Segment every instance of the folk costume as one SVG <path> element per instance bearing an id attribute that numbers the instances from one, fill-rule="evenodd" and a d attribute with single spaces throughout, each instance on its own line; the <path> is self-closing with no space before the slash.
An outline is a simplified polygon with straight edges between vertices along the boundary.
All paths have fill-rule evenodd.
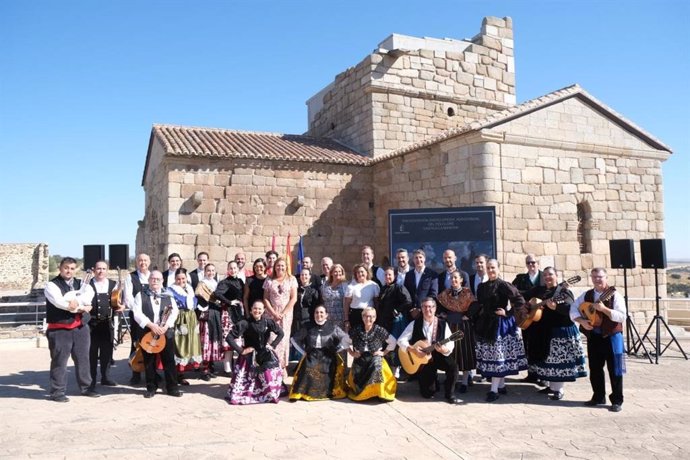
<path id="1" fill-rule="evenodd" d="M 477 296 L 480 307 L 475 324 L 477 369 L 484 377 L 497 377 L 502 378 L 508 375 L 515 375 L 528 368 L 523 342 L 513 316 L 515 310 L 523 306 L 525 301 L 514 286 L 501 279 L 495 279 L 479 284 Z M 496 315 L 495 311 L 500 308 L 506 310 L 506 317 Z M 509 300 L 512 308 L 507 310 Z"/>
<path id="2" fill-rule="evenodd" d="M 66 280 L 59 275 L 47 283 L 44 293 L 46 300 L 46 306 L 47 336 L 51 358 L 50 375 L 50 398 L 58 402 L 68 401 L 65 395 L 67 383 L 67 365 L 70 355 L 74 361 L 78 386 L 82 394 L 87 393 L 92 382 L 89 367 L 90 332 L 87 324 L 89 320 L 89 313 L 74 313 L 69 310 L 69 301 L 64 297 L 74 291 L 81 293 L 75 297 L 80 306 L 90 305 L 94 294 L 92 288 L 88 285 L 82 290 L 81 281 L 73 278 Z"/>
<path id="3" fill-rule="evenodd" d="M 396 340 L 390 333 L 380 326 L 374 324 L 370 331 L 366 331 L 363 325 L 356 326 L 351 333 L 352 348 L 361 353 L 360 357 L 354 359 L 347 380 L 349 398 L 356 401 L 360 401 L 376 397 L 383 400 L 390 401 L 394 400 L 397 387 L 397 382 L 386 360 L 381 356 L 373 355 L 374 352 L 382 350 L 391 351 L 395 348 Z"/>
<path id="4" fill-rule="evenodd" d="M 167 289 L 177 305 L 179 312 L 174 328 L 175 354 L 175 361 L 179 372 L 197 369 L 200 367 L 202 360 L 202 353 L 199 324 L 195 312 L 197 301 L 193 291 L 190 285 L 183 287 L 175 284 Z"/>
<path id="5" fill-rule="evenodd" d="M 108 374 L 113 355 L 114 343 L 113 316 L 113 311 L 110 304 L 110 298 L 112 291 L 116 288 L 117 284 L 115 281 L 106 279 L 101 283 L 93 279 L 89 282 L 95 294 L 92 300 L 91 318 L 89 322 L 91 341 L 89 356 L 90 358 L 90 372 L 92 380 L 91 388 L 95 387 L 95 383 L 97 378 L 97 369 L 100 361 L 101 375 L 101 383 L 107 385 L 115 385 L 109 378 Z"/>
<path id="6" fill-rule="evenodd" d="M 239 354 L 234 370 L 233 379 L 225 397 L 226 402 L 235 405 L 268 402 L 277 403 L 281 394 L 282 384 L 282 370 L 278 359 L 273 349 L 277 347 L 284 337 L 284 332 L 274 320 L 263 317 L 257 320 L 252 317 L 238 322 L 226 339 L 227 343 Z M 239 338 L 243 341 L 245 347 L 252 347 L 254 351 L 247 354 L 242 354 L 244 348 L 240 345 Z M 276 337 L 270 344 L 272 348 L 267 348 L 271 334 Z"/>
<path id="7" fill-rule="evenodd" d="M 530 364 L 529 369 L 537 378 L 551 383 L 551 390 L 563 392 L 561 382 L 571 382 L 578 378 L 586 376 L 584 351 L 578 330 L 570 318 L 570 307 L 574 300 L 572 292 L 566 288 L 538 286 L 527 292 L 527 298 L 537 298 L 543 301 L 553 298 L 556 294 L 564 300 L 557 304 L 555 311 L 544 306 L 540 322 L 532 322 L 528 329 L 530 333 L 525 339 Z"/>
<path id="8" fill-rule="evenodd" d="M 464 335 L 463 339 L 455 345 L 454 357 L 460 371 L 466 372 L 475 369 L 477 364 L 476 353 L 476 341 L 473 322 L 470 317 L 469 306 L 464 303 L 461 295 L 462 289 L 455 290 L 452 288 L 448 288 L 439 294 L 438 299 L 439 304 L 446 310 L 446 319 L 452 333 L 462 329 Z M 463 383 L 467 386 L 467 380 Z"/>
<path id="9" fill-rule="evenodd" d="M 239 323 L 244 317 L 244 310 L 242 305 L 244 286 L 242 280 L 237 277 L 228 277 L 219 282 L 214 292 L 214 296 L 220 303 L 220 310 L 222 333 L 222 337 L 226 337 L 231 331 L 235 324 Z M 223 343 L 223 351 L 224 369 L 226 373 L 230 373 L 232 366 L 232 349 L 225 343 Z"/>
<path id="10" fill-rule="evenodd" d="M 346 392 L 344 362 L 339 352 L 347 348 L 350 342 L 347 334 L 327 319 L 322 325 L 312 321 L 309 325 L 300 329 L 292 339 L 293 346 L 304 355 L 296 368 L 289 396 L 291 400 L 303 399 L 309 401 L 346 398 Z"/>
<path id="11" fill-rule="evenodd" d="M 197 309 L 200 313 L 199 316 L 200 336 L 202 348 L 202 366 L 206 372 L 213 372 L 213 362 L 224 360 L 225 347 L 224 334 L 222 322 L 221 305 L 212 299 L 210 302 L 200 297 L 197 297 Z M 199 283 L 204 283 L 212 293 L 217 289 L 218 283 L 215 279 L 204 278 L 199 279 Z"/>
<path id="12" fill-rule="evenodd" d="M 593 390 L 592 403 L 603 404 L 606 398 L 606 392 L 604 370 L 606 365 L 611 385 L 611 392 L 609 399 L 613 406 L 621 406 L 624 400 L 623 393 L 623 376 L 626 371 L 625 362 L 624 341 L 622 333 L 622 324 L 626 318 L 626 309 L 623 297 L 617 292 L 603 304 L 612 310 L 610 318 L 601 312 L 602 324 L 590 331 L 580 328 L 587 338 L 587 353 L 589 360 L 590 382 Z M 572 305 L 570 311 L 570 319 L 580 318 L 579 306 L 584 302 L 598 302 L 602 293 L 591 289 L 582 294 L 578 298 Z"/>
<path id="13" fill-rule="evenodd" d="M 437 370 L 445 370 L 444 397 L 448 400 L 452 399 L 458 372 L 458 367 L 453 354 L 455 343 L 451 341 L 444 345 L 448 351 L 448 355 L 443 355 L 435 349 L 431 352 L 431 360 L 420 369 L 417 373 L 419 388 L 421 396 L 428 399 L 433 397 L 437 390 Z M 429 344 L 440 341 L 450 336 L 451 332 L 445 320 L 435 316 L 431 322 L 428 322 L 421 316 L 408 325 L 398 341 L 399 347 L 404 351 L 422 339 Z"/>

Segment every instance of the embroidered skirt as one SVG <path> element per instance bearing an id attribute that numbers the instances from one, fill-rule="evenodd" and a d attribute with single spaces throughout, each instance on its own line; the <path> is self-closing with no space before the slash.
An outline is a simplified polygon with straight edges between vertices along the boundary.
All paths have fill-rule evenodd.
<path id="1" fill-rule="evenodd" d="M 587 375 L 585 364 L 585 354 L 581 341 L 579 332 L 574 324 L 572 326 L 552 328 L 548 354 L 546 359 L 531 364 L 529 369 L 540 379 L 552 382 L 568 382 Z"/>
<path id="2" fill-rule="evenodd" d="M 383 400 L 390 401 L 394 401 L 397 388 L 397 382 L 386 360 L 381 357 L 367 353 L 355 359 L 347 379 L 348 391 L 348 398 L 356 401 L 360 401 L 376 397 Z"/>
<path id="3" fill-rule="evenodd" d="M 202 353 L 199 324 L 195 312 L 190 310 L 180 310 L 179 315 L 175 323 L 175 362 L 179 371 L 198 368 L 202 361 Z"/>
<path id="4" fill-rule="evenodd" d="M 516 375 L 522 370 L 528 369 L 527 359 L 523 342 L 519 332 L 516 327 L 514 318 L 499 318 L 499 325 L 496 340 L 492 343 L 487 341 L 481 337 L 477 337 L 476 346 L 477 371 L 485 377 L 503 377 L 509 375 Z"/>
<path id="5" fill-rule="evenodd" d="M 301 360 L 295 372 L 289 398 L 293 400 L 302 399 L 309 401 L 344 398 L 346 394 L 344 366 L 343 360 L 339 354 L 325 352 L 319 349 L 309 351 Z"/>
<path id="6" fill-rule="evenodd" d="M 225 399 L 229 404 L 238 405 L 261 403 L 267 402 L 278 403 L 280 397 L 282 386 L 282 369 L 278 366 L 265 368 L 252 363 L 251 360 L 250 355 L 240 355 L 235 366 L 232 382 L 228 389 Z"/>

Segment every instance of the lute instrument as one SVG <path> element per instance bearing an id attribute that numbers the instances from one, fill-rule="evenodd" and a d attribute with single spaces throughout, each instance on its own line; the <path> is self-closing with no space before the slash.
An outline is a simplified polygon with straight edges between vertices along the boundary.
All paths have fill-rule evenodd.
<path id="1" fill-rule="evenodd" d="M 113 289 L 111 293 L 110 300 L 110 305 L 113 310 L 119 310 L 120 305 L 124 305 L 125 301 L 125 288 L 123 279 L 122 274 L 122 270 L 117 266 L 118 274 L 118 283 L 117 288 Z"/>
<path id="2" fill-rule="evenodd" d="M 165 335 L 156 334 L 150 331 L 143 336 L 139 342 L 139 346 L 145 351 L 150 354 L 155 354 L 161 352 L 164 348 L 166 344 L 166 339 Z M 162 326 L 167 320 L 172 310 L 172 307 L 166 307 L 158 326 Z"/>
<path id="3" fill-rule="evenodd" d="M 458 330 L 446 338 L 431 344 L 425 340 L 420 340 L 403 351 L 401 347 L 398 350 L 398 356 L 402 367 L 408 375 L 413 375 L 424 365 L 428 363 L 431 359 L 431 353 L 434 349 L 435 345 L 443 345 L 449 342 L 461 340 L 464 336 L 464 332 L 462 330 Z M 414 347 L 420 347 L 425 354 L 423 357 L 420 357 L 410 349 Z"/>
<path id="4" fill-rule="evenodd" d="M 66 302 L 70 302 L 73 300 L 77 300 L 78 297 L 85 293 L 88 286 L 90 282 L 94 275 L 91 269 L 88 269 L 84 274 L 81 283 L 80 288 L 77 290 L 68 291 L 63 297 Z"/>
<path id="5" fill-rule="evenodd" d="M 602 302 L 602 303 L 607 301 L 613 297 L 616 291 L 615 287 L 612 286 L 603 291 L 597 302 L 583 302 L 579 307 L 579 311 L 582 317 L 587 319 L 592 327 L 597 327 L 601 326 L 603 320 L 602 315 L 598 312 L 594 306 L 597 303 Z"/>
<path id="6" fill-rule="evenodd" d="M 541 319 L 544 307 L 548 301 L 553 301 L 558 304 L 562 303 L 566 300 L 567 296 L 559 293 L 566 285 L 571 285 L 576 284 L 581 281 L 581 277 L 577 275 L 567 279 L 564 283 L 560 283 L 555 293 L 551 298 L 543 300 L 535 297 L 535 298 L 530 299 L 526 307 L 528 312 L 525 317 L 518 322 L 518 326 L 522 329 L 527 329 L 532 323 L 540 321 Z"/>

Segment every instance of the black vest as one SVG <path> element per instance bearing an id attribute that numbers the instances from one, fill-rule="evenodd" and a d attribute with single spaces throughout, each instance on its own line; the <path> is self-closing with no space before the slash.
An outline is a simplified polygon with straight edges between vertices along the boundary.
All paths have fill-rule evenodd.
<path id="1" fill-rule="evenodd" d="M 108 320 L 112 317 L 112 309 L 110 305 L 110 297 L 113 290 L 115 288 L 116 282 L 112 280 L 108 280 L 109 283 L 107 293 L 97 293 L 95 282 L 92 278 L 90 284 L 95 294 L 92 301 L 91 322 L 98 322 Z"/>
<path id="2" fill-rule="evenodd" d="M 61 309 L 55 306 L 46 299 L 46 319 L 47 323 L 72 324 L 76 319 L 78 314 Z M 72 290 L 79 290 L 81 286 L 81 281 L 76 279 L 73 280 L 73 289 L 71 289 L 65 280 L 60 276 L 58 276 L 49 281 L 58 286 L 63 296 Z"/>
<path id="3" fill-rule="evenodd" d="M 154 321 L 154 308 L 149 295 L 146 294 L 147 291 L 141 293 L 142 313 L 152 322 Z M 172 307 L 172 301 L 171 297 L 165 296 L 161 298 L 161 302 L 159 308 L 159 319 L 162 319 L 164 312 L 167 307 Z M 142 337 L 147 331 L 141 328 L 135 320 L 134 325 L 138 332 L 137 337 Z M 174 335 L 174 328 L 169 328 L 166 332 L 166 338 L 171 339 Z"/>
<path id="4" fill-rule="evenodd" d="M 133 291 L 132 293 L 132 297 L 134 297 L 139 293 L 142 291 L 145 286 L 148 286 L 148 284 L 142 284 L 139 278 L 139 274 L 136 270 L 130 273 L 132 284 Z"/>
<path id="5" fill-rule="evenodd" d="M 415 319 L 414 323 L 412 335 L 410 340 L 410 344 L 413 345 L 420 340 L 426 340 L 423 330 L 423 317 Z M 438 342 L 445 339 L 446 323 L 443 319 L 437 317 L 437 324 L 436 341 Z"/>

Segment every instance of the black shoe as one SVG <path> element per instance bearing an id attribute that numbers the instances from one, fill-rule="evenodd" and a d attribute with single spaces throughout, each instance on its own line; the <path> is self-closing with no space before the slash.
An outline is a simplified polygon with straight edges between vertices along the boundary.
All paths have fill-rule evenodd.
<path id="1" fill-rule="evenodd" d="M 522 379 L 522 382 L 529 383 L 537 383 L 538 381 L 537 377 L 536 377 L 533 375 L 528 374 L 527 376 Z"/>
<path id="2" fill-rule="evenodd" d="M 458 392 L 462 394 L 466 393 L 468 389 L 468 385 L 462 384 L 460 384 L 459 387 Z"/>
<path id="3" fill-rule="evenodd" d="M 117 386 L 117 383 L 109 379 L 102 379 L 101 381 L 101 385 L 106 386 Z"/>
<path id="4" fill-rule="evenodd" d="M 171 389 L 173 390 L 168 390 L 167 394 L 170 396 L 175 397 L 180 397 L 182 396 L 182 392 L 178 389 Z"/>
<path id="5" fill-rule="evenodd" d="M 487 393 L 486 400 L 488 402 L 493 402 L 499 399 L 499 394 L 491 391 Z"/>
<path id="6" fill-rule="evenodd" d="M 550 395 L 555 393 L 555 391 L 550 389 L 551 388 L 547 387 L 537 391 L 537 393 L 541 394 L 545 394 Z"/>
<path id="7" fill-rule="evenodd" d="M 471 376 L 468 378 L 467 387 L 470 387 L 474 385 L 474 381 L 472 376 Z"/>
<path id="8" fill-rule="evenodd" d="M 462 402 L 459 398 L 453 397 L 447 397 L 446 400 L 447 403 L 454 405 L 461 404 Z"/>
<path id="9" fill-rule="evenodd" d="M 146 390 L 144 394 L 144 398 L 149 399 L 154 397 L 156 393 L 156 390 Z"/>
<path id="10" fill-rule="evenodd" d="M 199 378 L 204 381 L 210 381 L 211 377 L 210 378 L 210 374 L 206 373 L 202 373 Z"/>
<path id="11" fill-rule="evenodd" d="M 550 394 L 549 399 L 554 400 L 562 400 L 564 396 L 564 392 L 562 391 L 556 391 L 558 392 L 554 392 L 551 396 Z"/>
<path id="12" fill-rule="evenodd" d="M 178 379 L 178 383 L 181 385 L 185 386 L 189 386 L 190 384 L 191 383 L 187 380 L 183 378 L 179 378 L 181 379 Z"/>
<path id="13" fill-rule="evenodd" d="M 599 400 L 593 398 L 583 403 L 585 406 L 589 406 L 589 407 L 606 404 L 606 401 L 603 399 Z"/>
<path id="14" fill-rule="evenodd" d="M 499 388 L 498 389 L 498 394 L 505 395 L 509 394 L 508 393 L 507 387 L 503 386 L 505 387 Z"/>
<path id="15" fill-rule="evenodd" d="M 89 397 L 96 398 L 100 397 L 101 395 L 90 387 L 88 387 L 88 388 L 82 391 L 81 394 L 83 396 Z"/>
<path id="16" fill-rule="evenodd" d="M 535 382 L 536 384 L 537 385 L 543 387 L 548 387 L 548 385 L 546 381 L 539 379 Z"/>
<path id="17" fill-rule="evenodd" d="M 91 391 L 95 391 L 96 387 L 96 385 L 95 380 L 92 380 L 92 382 L 88 387 L 87 389 Z"/>
<path id="18" fill-rule="evenodd" d="M 141 375 L 138 373 L 134 373 L 130 379 L 129 382 L 130 385 L 137 385 L 141 383 Z"/>
<path id="19" fill-rule="evenodd" d="M 614 412 L 621 412 L 622 410 L 622 405 L 620 404 L 612 404 L 610 408 L 609 407 L 609 411 Z"/>
<path id="20" fill-rule="evenodd" d="M 432 393 L 433 394 L 421 394 L 422 398 L 427 399 L 434 399 L 435 397 L 436 396 Z"/>
<path id="21" fill-rule="evenodd" d="M 57 394 L 55 395 L 51 395 L 49 399 L 55 402 L 64 403 L 69 402 L 69 398 L 63 394 Z"/>

